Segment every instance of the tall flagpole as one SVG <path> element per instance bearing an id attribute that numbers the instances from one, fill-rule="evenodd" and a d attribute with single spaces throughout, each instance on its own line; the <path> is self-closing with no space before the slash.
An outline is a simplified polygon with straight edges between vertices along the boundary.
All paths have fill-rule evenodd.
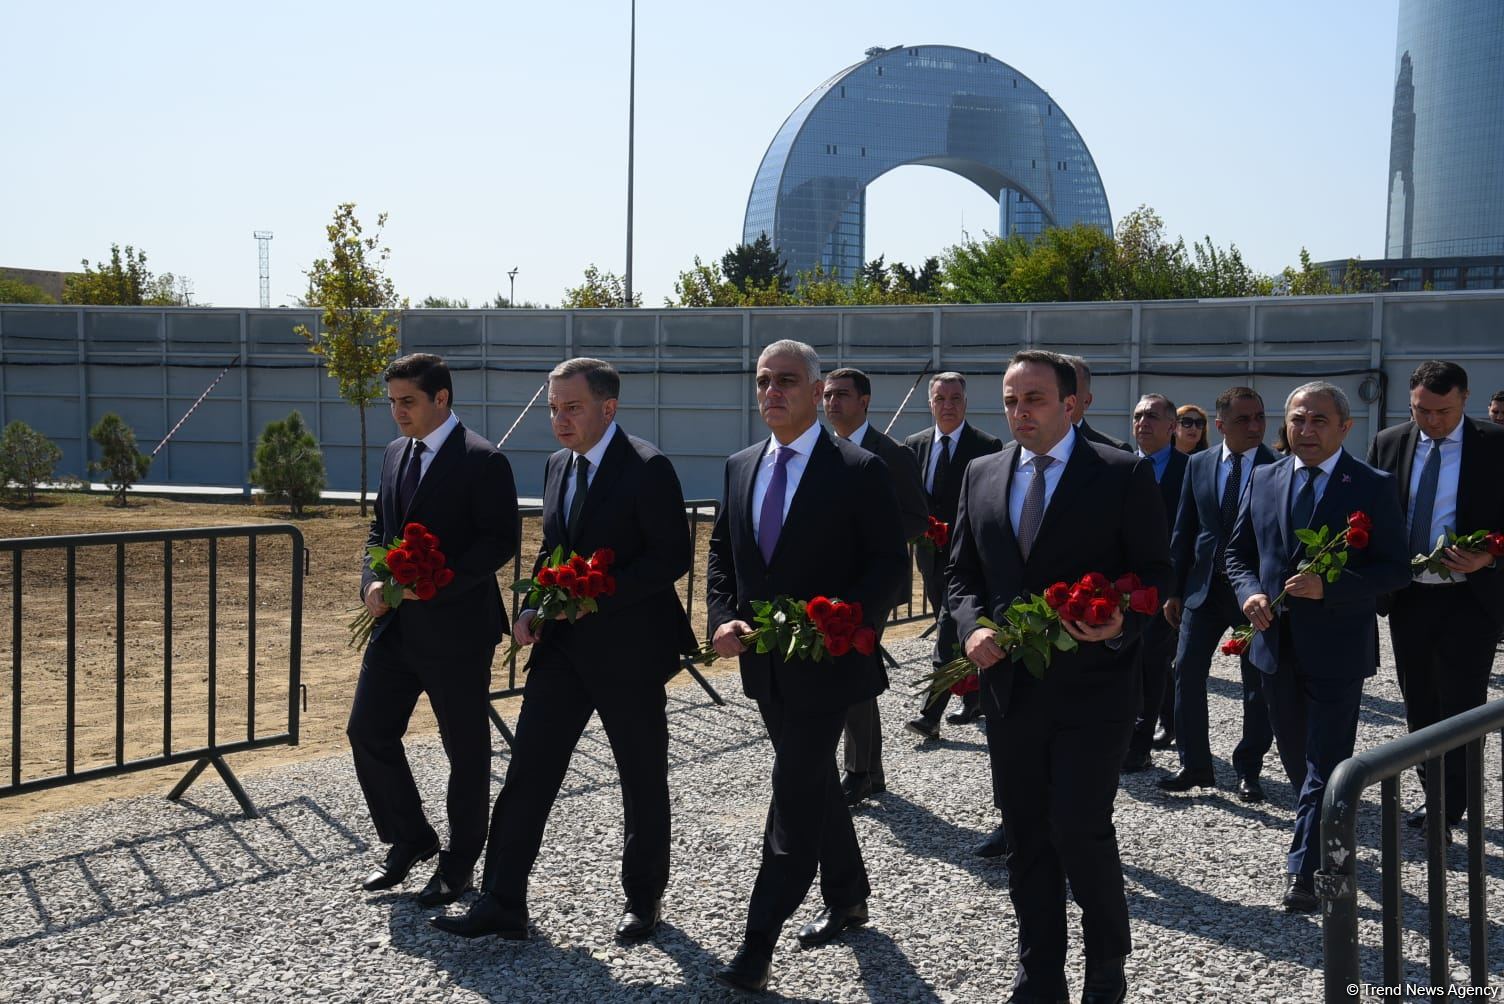
<path id="1" fill-rule="evenodd" d="M 633 190 L 635 127 L 635 0 L 631 0 L 631 13 L 629 80 L 629 124 L 628 147 L 627 210 L 626 233 L 625 306 L 632 306 L 634 302 L 633 295 Z"/>

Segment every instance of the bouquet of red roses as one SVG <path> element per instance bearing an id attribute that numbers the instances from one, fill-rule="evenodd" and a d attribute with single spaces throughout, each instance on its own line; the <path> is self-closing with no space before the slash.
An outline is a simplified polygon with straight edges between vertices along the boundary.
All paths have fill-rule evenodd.
<path id="1" fill-rule="evenodd" d="M 572 552 L 567 555 L 560 544 L 534 576 L 520 579 L 512 585 L 513 592 L 526 593 L 525 607 L 536 611 L 539 623 L 556 618 L 561 614 L 572 624 L 583 613 L 592 613 L 599 610 L 597 597 L 615 595 L 616 581 L 609 571 L 616 557 L 611 548 L 598 548 L 588 560 Z M 509 661 L 523 647 L 514 640 L 506 656 Z"/>
<path id="2" fill-rule="evenodd" d="M 928 516 L 928 527 L 923 533 L 909 541 L 911 545 L 933 552 L 943 551 L 949 545 L 950 531 L 949 524 L 939 520 L 932 516 Z"/>
<path id="3" fill-rule="evenodd" d="M 1412 574 L 1433 573 L 1448 581 L 1452 581 L 1453 573 L 1441 560 L 1442 553 L 1447 547 L 1476 552 L 1486 552 L 1495 557 L 1504 557 L 1504 533 L 1485 530 L 1479 530 L 1460 536 L 1450 530 L 1437 540 L 1435 548 L 1428 554 L 1417 554 L 1411 559 Z"/>
<path id="4" fill-rule="evenodd" d="M 1334 535 L 1326 524 L 1316 530 L 1305 528 L 1295 530 L 1297 540 L 1305 546 L 1306 560 L 1297 568 L 1297 574 L 1311 574 L 1321 576 L 1328 582 L 1336 582 L 1346 567 L 1350 550 L 1360 550 L 1367 547 L 1372 526 L 1372 519 L 1361 510 L 1352 512 L 1342 530 Z M 1219 647 L 1222 654 L 1239 656 L 1248 650 L 1255 632 L 1251 623 L 1234 629 L 1231 637 Z M 1282 590 L 1271 605 L 1274 615 L 1278 617 L 1289 590 Z"/>
<path id="5" fill-rule="evenodd" d="M 846 602 L 821 596 L 805 601 L 780 596 L 771 601 L 751 601 L 756 627 L 749 633 L 741 636 L 742 643 L 760 654 L 780 653 L 786 662 L 801 658 L 820 663 L 828 655 L 839 658 L 853 651 L 869 656 L 876 651 L 877 637 L 874 628 L 862 624 L 863 611 L 860 602 Z M 709 665 L 719 657 L 712 644 L 708 642 L 691 658 L 696 664 Z"/>
<path id="6" fill-rule="evenodd" d="M 368 563 L 374 574 L 383 581 L 381 595 L 389 607 L 395 608 L 403 602 L 409 589 L 418 600 L 430 600 L 443 588 L 453 581 L 454 571 L 446 566 L 446 557 L 439 548 L 440 540 L 419 522 L 405 524 L 402 537 L 394 540 L 390 546 L 373 545 L 368 548 Z M 351 632 L 348 647 L 363 645 L 369 640 L 376 621 L 368 609 L 363 609 L 348 625 Z"/>
<path id="7" fill-rule="evenodd" d="M 1020 661 L 1035 679 L 1042 679 L 1056 651 L 1075 651 L 1079 645 L 1063 627 L 1062 619 L 1098 626 L 1109 622 L 1116 611 L 1124 610 L 1152 616 L 1160 611 L 1157 587 L 1145 586 L 1135 573 L 1127 573 L 1112 581 L 1099 572 L 1090 572 L 1075 583 L 1056 582 L 1040 594 L 1013 601 L 1003 612 L 1002 625 L 986 617 L 978 618 L 978 625 L 993 631 L 993 639 L 1009 659 Z M 967 678 L 977 673 L 979 668 L 962 654 L 914 683 L 932 698 L 946 691 L 965 692 Z"/>

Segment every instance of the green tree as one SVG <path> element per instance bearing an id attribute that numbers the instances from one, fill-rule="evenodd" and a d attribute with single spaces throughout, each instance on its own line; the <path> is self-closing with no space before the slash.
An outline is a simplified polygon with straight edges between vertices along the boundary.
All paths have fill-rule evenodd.
<path id="1" fill-rule="evenodd" d="M 608 271 L 602 271 L 592 264 L 586 268 L 581 286 L 566 289 L 561 306 L 566 309 L 615 308 L 638 307 L 642 306 L 641 293 L 634 293 L 632 300 L 628 302 L 623 278 Z"/>
<path id="2" fill-rule="evenodd" d="M 498 292 L 490 302 L 483 304 L 484 309 L 538 309 L 546 306 L 530 301 L 519 301 L 514 303 L 505 295 Z"/>
<path id="3" fill-rule="evenodd" d="M 1340 292 L 1345 293 L 1370 293 L 1387 291 L 1391 287 L 1380 272 L 1363 268 L 1359 258 L 1349 258 L 1340 285 Z"/>
<path id="4" fill-rule="evenodd" d="M 1302 247 L 1299 254 L 1299 269 L 1289 266 L 1282 270 L 1280 278 L 1281 291 L 1289 295 L 1328 295 L 1340 292 L 1327 271 L 1314 263 L 1307 249 Z"/>
<path id="5" fill-rule="evenodd" d="M 90 431 L 90 437 L 101 450 L 100 461 L 89 461 L 88 468 L 90 472 L 104 475 L 107 483 L 115 492 L 117 504 L 123 507 L 127 504 L 126 495 L 128 489 L 146 475 L 151 463 L 151 458 L 137 450 L 135 433 L 118 414 L 111 412 L 105 414 Z"/>
<path id="6" fill-rule="evenodd" d="M 260 487 L 272 498 L 287 501 L 293 515 L 301 515 L 304 506 L 317 502 L 326 483 L 325 464 L 317 443 L 300 413 L 294 409 L 284 420 L 268 422 L 261 433 L 255 453 L 255 465 L 249 475 L 251 483 Z"/>
<path id="7" fill-rule="evenodd" d="M 435 296 L 427 296 L 416 305 L 421 309 L 469 309 L 468 298 L 454 298 Z"/>
<path id="8" fill-rule="evenodd" d="M 888 268 L 893 288 L 899 288 L 926 300 L 934 300 L 939 298 L 943 291 L 940 262 L 936 256 L 929 256 L 924 261 L 918 272 L 901 262 L 895 261 Z"/>
<path id="9" fill-rule="evenodd" d="M 1017 260 L 1007 282 L 1014 302 L 1080 302 L 1112 299 L 1116 293 L 1116 248 L 1112 238 L 1098 227 L 1076 223 L 1070 227 L 1047 229 L 1029 245 L 1025 254 Z"/>
<path id="10" fill-rule="evenodd" d="M 380 243 L 380 228 L 385 225 L 387 214 L 377 215 L 377 233 L 366 237 L 352 202 L 337 206 L 332 223 L 325 228 L 331 257 L 316 259 L 308 273 L 307 304 L 321 308 L 321 322 L 316 332 L 298 324 L 293 331 L 309 342 L 309 351 L 322 359 L 329 376 L 337 382 L 340 396 L 358 410 L 360 438 L 360 517 L 367 516 L 366 410 L 370 404 L 384 397 L 383 370 L 399 351 L 398 328 L 388 311 L 399 306 L 393 283 L 382 269 L 391 252 Z"/>
<path id="11" fill-rule="evenodd" d="M 947 301 L 962 303 L 1004 303 L 1014 299 L 1009 288 L 1015 265 L 1029 253 L 1029 241 L 1017 233 L 1002 237 L 985 233 L 981 241 L 971 238 L 944 250 L 941 257 L 940 275 Z"/>
<path id="12" fill-rule="evenodd" d="M 790 284 L 784 259 L 774 248 L 767 233 L 763 232 L 750 244 L 739 244 L 721 257 L 721 271 L 726 280 L 744 293 L 766 290 L 771 287 L 776 292 L 787 290 Z"/>
<path id="13" fill-rule="evenodd" d="M 0 273 L 0 303 L 19 304 L 48 304 L 56 302 L 53 297 L 40 287 Z"/>
<path id="14" fill-rule="evenodd" d="M 1236 245 L 1230 245 L 1226 251 L 1218 249 L 1208 235 L 1205 244 L 1196 241 L 1193 246 L 1193 259 L 1187 271 L 1187 286 L 1185 296 L 1199 298 L 1263 296 L 1272 294 L 1274 282 L 1272 277 L 1255 271 L 1245 263 Z"/>
<path id="15" fill-rule="evenodd" d="M 35 503 L 35 489 L 39 483 L 52 480 L 56 465 L 63 455 L 58 446 L 21 420 L 12 420 L 0 434 L 0 487 L 7 487 L 13 483 L 25 494 L 28 503 Z"/>
<path id="16" fill-rule="evenodd" d="M 83 273 L 65 276 L 62 302 L 67 304 L 90 305 L 157 306 L 186 306 L 191 302 L 192 283 L 186 278 L 167 273 L 157 276 L 147 267 L 147 255 L 129 245 L 122 252 L 118 244 L 112 244 L 109 262 L 101 261 L 96 269 L 87 259 L 82 261 Z"/>
<path id="17" fill-rule="evenodd" d="M 874 294 L 881 295 L 887 293 L 889 282 L 888 272 L 885 262 L 885 255 L 881 255 L 877 258 L 868 262 L 859 269 L 858 279 L 865 284 Z"/>
<path id="18" fill-rule="evenodd" d="M 680 272 L 674 284 L 674 297 L 664 299 L 666 307 L 735 307 L 744 305 L 744 292 L 712 266 L 707 264 L 697 255 L 691 268 Z"/>

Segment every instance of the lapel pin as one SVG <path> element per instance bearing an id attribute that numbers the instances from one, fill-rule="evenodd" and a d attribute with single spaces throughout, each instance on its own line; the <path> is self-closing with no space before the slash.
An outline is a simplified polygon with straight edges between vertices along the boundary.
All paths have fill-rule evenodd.
<path id="1" fill-rule="evenodd" d="M 1347 474 L 1343 474 L 1341 478 L 1341 483 L 1347 484 L 1351 482 L 1351 477 Z"/>

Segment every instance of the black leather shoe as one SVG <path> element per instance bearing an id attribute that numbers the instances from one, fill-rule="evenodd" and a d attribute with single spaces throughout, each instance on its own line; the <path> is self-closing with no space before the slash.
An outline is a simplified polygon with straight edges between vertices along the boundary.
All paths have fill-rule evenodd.
<path id="1" fill-rule="evenodd" d="M 946 722 L 958 726 L 969 724 L 982 717 L 982 711 L 979 704 L 971 707 L 964 707 L 961 711 L 946 715 Z"/>
<path id="2" fill-rule="evenodd" d="M 1415 829 L 1425 829 L 1427 818 L 1426 806 L 1422 805 L 1405 817 L 1404 824 Z M 1459 816 L 1455 818 L 1448 818 L 1448 827 L 1456 827 L 1461 825 L 1463 817 Z"/>
<path id="3" fill-rule="evenodd" d="M 1216 783 L 1214 772 L 1210 770 L 1194 770 L 1182 767 L 1179 771 L 1172 775 L 1161 779 L 1157 782 L 1160 789 L 1172 792 L 1185 792 L 1197 787 L 1214 788 Z"/>
<path id="4" fill-rule="evenodd" d="M 1237 789 L 1238 798 L 1245 803 L 1256 803 L 1264 801 L 1265 796 L 1258 778 L 1246 778 L 1239 778 Z"/>
<path id="5" fill-rule="evenodd" d="M 439 850 L 439 841 L 436 835 L 429 844 L 394 844 L 389 850 L 383 863 L 370 873 L 362 883 L 363 890 L 372 892 L 393 888 L 403 882 L 415 864 L 433 857 Z"/>
<path id="6" fill-rule="evenodd" d="M 1292 913 L 1311 913 L 1319 909 L 1320 903 L 1314 892 L 1314 883 L 1312 878 L 1295 874 L 1288 874 L 1286 884 L 1286 890 L 1283 897 L 1282 904 L 1285 910 Z"/>
<path id="7" fill-rule="evenodd" d="M 437 868 L 427 884 L 416 896 L 417 902 L 423 907 L 434 908 L 454 903 L 465 893 L 473 889 L 472 877 L 469 872 L 460 880 L 445 876 L 442 866 Z"/>
<path id="8" fill-rule="evenodd" d="M 973 851 L 975 856 L 986 858 L 993 858 L 1000 857 L 1006 854 L 1008 850 L 1008 845 L 1003 826 L 999 823 L 985 839 L 976 846 Z"/>
<path id="9" fill-rule="evenodd" d="M 846 806 L 855 806 L 870 796 L 886 790 L 885 783 L 882 779 L 876 778 L 871 774 L 856 774 L 848 773 L 844 775 L 841 785 Z"/>
<path id="10" fill-rule="evenodd" d="M 765 989 L 769 980 L 771 965 L 771 951 L 744 941 L 731 961 L 726 965 L 714 971 L 713 976 L 718 982 L 736 989 L 752 992 L 759 992 Z"/>
<path id="11" fill-rule="evenodd" d="M 870 918 L 865 900 L 850 907 L 834 909 L 827 906 L 822 908 L 813 921 L 805 925 L 799 930 L 797 937 L 802 947 L 813 948 L 826 944 L 834 940 L 848 927 L 859 927 L 865 925 Z"/>
<path id="12" fill-rule="evenodd" d="M 1122 1004 L 1126 999 L 1127 986 L 1123 958 L 1097 962 L 1087 959 L 1085 979 L 1083 985 L 1082 1004 Z"/>
<path id="13" fill-rule="evenodd" d="M 656 929 L 662 917 L 662 901 L 660 897 L 641 907 L 628 904 L 616 928 L 616 937 L 628 940 L 642 939 L 652 934 Z"/>
<path id="14" fill-rule="evenodd" d="M 1174 732 L 1162 726 L 1155 731 L 1152 738 L 1151 745 L 1153 749 L 1162 750 L 1171 749 L 1175 744 L 1175 736 Z"/>
<path id="15" fill-rule="evenodd" d="M 1152 767 L 1152 760 L 1149 751 L 1135 752 L 1130 750 L 1125 756 L 1121 768 L 1121 773 L 1135 773 L 1144 771 Z"/>
<path id="16" fill-rule="evenodd" d="M 456 916 L 437 916 L 429 918 L 431 925 L 440 930 L 469 938 L 493 935 L 509 940 L 527 940 L 528 916 L 525 908 L 506 908 L 491 894 L 483 894 L 465 914 Z"/>
<path id="17" fill-rule="evenodd" d="M 906 723 L 905 728 L 909 732 L 919 736 L 925 740 L 935 740 L 939 738 L 940 732 L 938 724 L 934 723 L 920 716 Z"/>

